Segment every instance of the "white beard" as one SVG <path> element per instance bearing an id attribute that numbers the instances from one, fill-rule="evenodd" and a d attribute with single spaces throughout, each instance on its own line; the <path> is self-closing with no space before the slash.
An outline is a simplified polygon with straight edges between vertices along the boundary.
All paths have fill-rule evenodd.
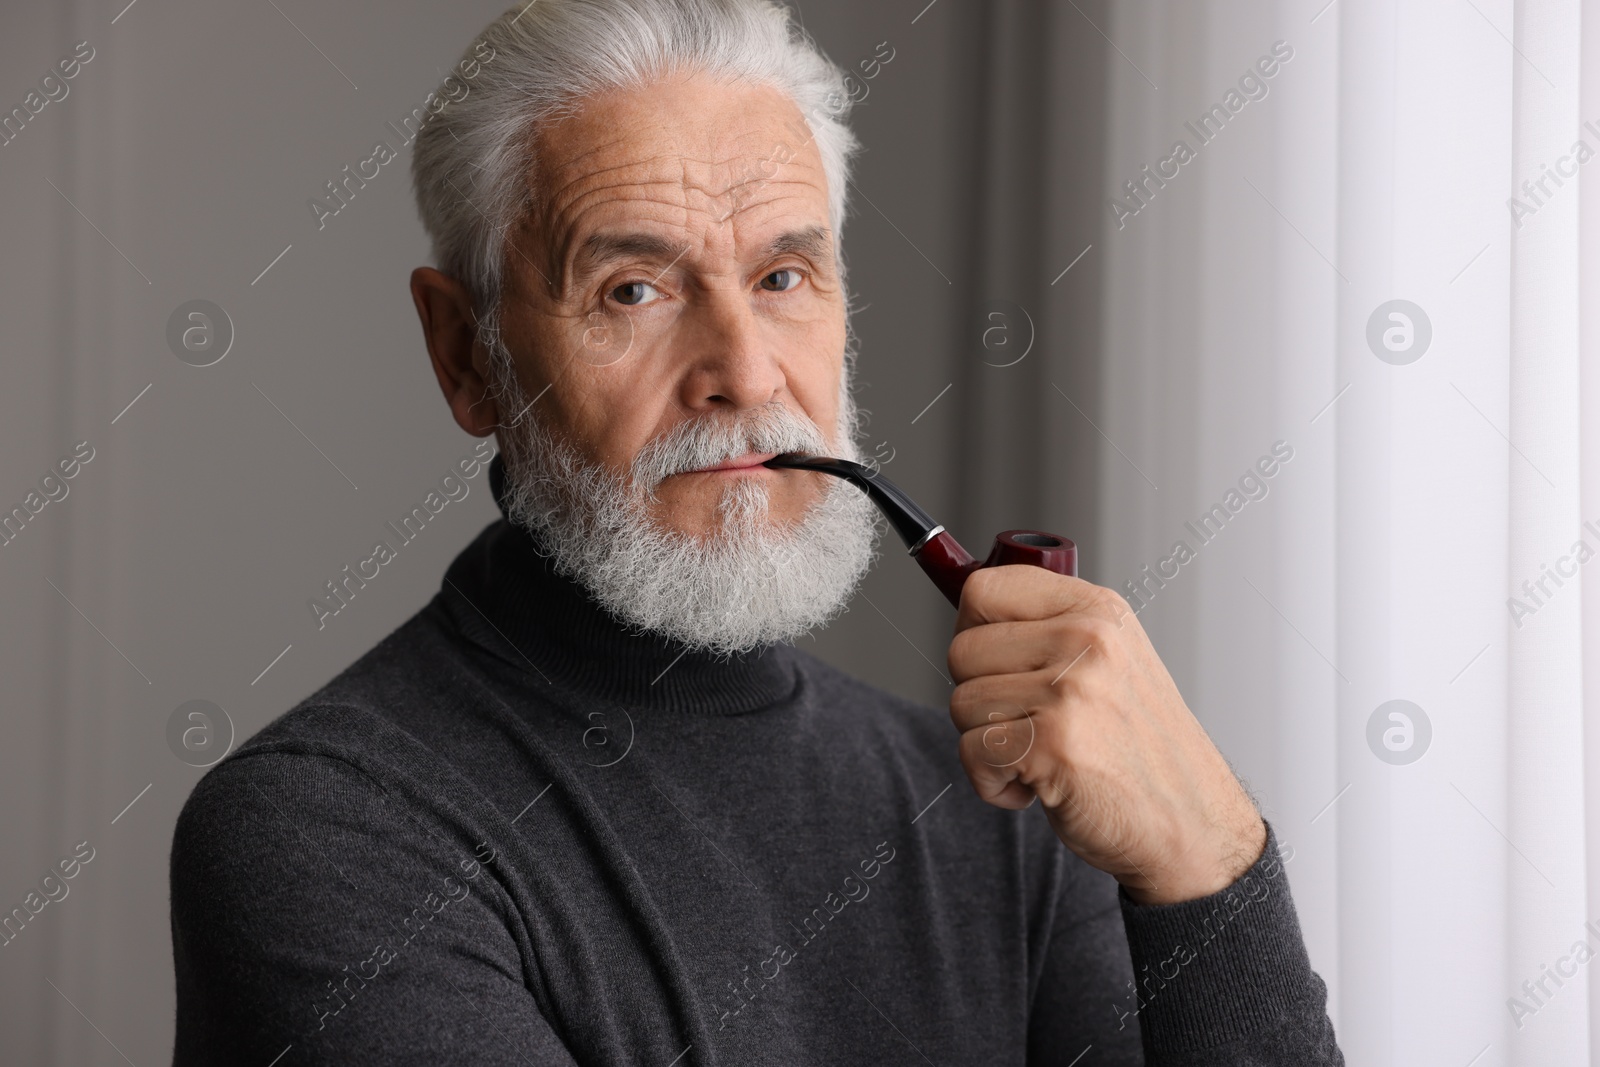
<path id="1" fill-rule="evenodd" d="M 588 460 L 533 419 L 498 337 L 491 333 L 496 398 L 503 411 L 523 413 L 498 432 L 506 474 L 504 504 L 510 520 L 532 533 L 559 573 L 579 582 L 594 600 L 626 624 L 676 640 L 693 649 L 725 655 L 798 638 L 839 614 L 873 561 L 883 522 L 875 506 L 857 487 L 825 475 L 825 494 L 797 523 L 781 524 L 768 518 L 769 492 L 756 478 L 739 478 L 724 489 L 715 526 L 700 537 L 681 533 L 653 522 L 648 507 L 662 478 L 679 472 L 700 469 L 749 453 L 804 451 L 860 461 L 855 441 L 857 410 L 843 381 L 837 439 L 829 443 L 814 422 L 776 402 L 739 416 L 703 417 L 683 423 L 650 442 L 635 458 L 626 479 Z"/>

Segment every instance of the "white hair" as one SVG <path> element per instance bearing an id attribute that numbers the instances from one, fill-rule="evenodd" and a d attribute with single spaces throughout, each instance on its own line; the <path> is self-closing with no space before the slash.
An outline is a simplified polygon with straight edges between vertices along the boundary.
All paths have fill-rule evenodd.
<path id="1" fill-rule="evenodd" d="M 790 97 L 804 117 L 824 168 L 835 251 L 840 249 L 850 160 L 860 144 L 845 122 L 853 100 L 846 90 L 845 72 L 828 59 L 782 5 L 771 0 L 535 0 L 501 14 L 480 36 L 463 62 L 479 62 L 465 95 L 439 93 L 450 102 L 418 131 L 411 167 L 420 218 L 431 240 L 436 265 L 468 288 L 480 322 L 492 332 L 502 291 L 506 232 L 537 202 L 541 191 L 529 185 L 540 126 L 578 111 L 586 97 L 613 88 L 640 88 L 673 73 L 690 72 L 773 86 Z"/>

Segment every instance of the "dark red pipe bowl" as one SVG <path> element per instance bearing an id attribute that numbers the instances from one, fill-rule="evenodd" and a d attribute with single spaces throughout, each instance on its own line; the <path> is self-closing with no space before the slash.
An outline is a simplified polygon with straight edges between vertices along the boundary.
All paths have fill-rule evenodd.
<path id="1" fill-rule="evenodd" d="M 1053 572 L 1075 577 L 1077 573 L 1077 551 L 1075 543 L 1069 539 L 1045 532 L 1032 530 L 1010 530 L 998 535 L 984 567 L 1021 564 L 1038 566 Z"/>
<path id="2" fill-rule="evenodd" d="M 1013 530 L 997 535 L 989 558 L 980 565 L 948 532 L 940 532 L 916 553 L 915 557 L 924 570 L 953 605 L 959 607 L 961 590 L 967 578 L 973 571 L 985 567 L 1017 564 L 1038 566 L 1053 572 L 1075 577 L 1077 573 L 1077 551 L 1074 541 L 1047 532 L 1030 530 Z"/>

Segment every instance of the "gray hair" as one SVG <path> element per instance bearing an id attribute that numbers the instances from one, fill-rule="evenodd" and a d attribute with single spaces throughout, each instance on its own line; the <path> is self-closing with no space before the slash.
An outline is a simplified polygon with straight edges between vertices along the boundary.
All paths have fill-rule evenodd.
<path id="1" fill-rule="evenodd" d="M 771 0 L 533 0 L 498 17 L 474 43 L 477 72 L 464 96 L 440 92 L 449 99 L 418 132 L 412 162 L 413 183 L 419 211 L 439 269 L 460 281 L 472 296 L 480 324 L 493 335 L 502 290 L 506 232 L 536 203 L 540 192 L 529 185 L 531 159 L 540 125 L 577 112 L 584 98 L 606 89 L 640 87 L 671 73 L 686 71 L 769 85 L 789 95 L 804 117 L 823 164 L 836 252 L 843 226 L 850 159 L 860 145 L 845 121 L 851 105 L 844 74 L 791 19 L 788 8 Z"/>

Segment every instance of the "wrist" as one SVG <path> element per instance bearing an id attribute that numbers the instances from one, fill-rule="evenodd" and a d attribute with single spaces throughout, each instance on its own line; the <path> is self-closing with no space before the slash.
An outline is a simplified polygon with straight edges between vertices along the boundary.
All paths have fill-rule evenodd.
<path id="1" fill-rule="evenodd" d="M 1268 837 L 1266 823 L 1252 807 L 1249 821 L 1221 834 L 1207 835 L 1205 842 L 1188 847 L 1172 863 L 1163 865 L 1157 870 L 1134 873 L 1131 877 L 1119 878 L 1125 892 L 1134 903 L 1141 905 L 1159 905 L 1181 903 L 1220 893 L 1234 884 L 1261 859 Z"/>

